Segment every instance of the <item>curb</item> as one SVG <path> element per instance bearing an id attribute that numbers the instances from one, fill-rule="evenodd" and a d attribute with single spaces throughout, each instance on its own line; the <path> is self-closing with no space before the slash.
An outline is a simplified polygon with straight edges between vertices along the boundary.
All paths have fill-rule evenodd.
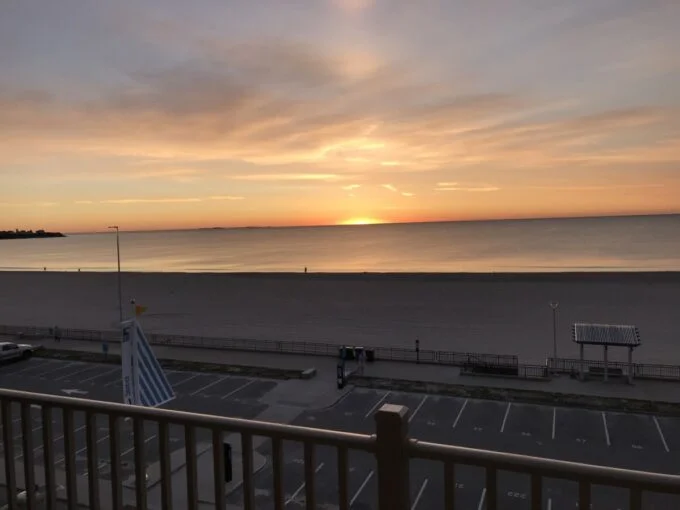
<path id="1" fill-rule="evenodd" d="M 680 403 L 611 397 L 604 397 L 533 390 L 516 389 L 440 383 L 433 383 L 396 379 L 391 379 L 362 376 L 351 376 L 350 381 L 357 387 L 364 387 L 397 391 L 434 394 L 486 400 L 496 400 L 563 407 L 575 407 L 594 410 L 635 413 L 640 414 L 653 414 L 661 416 L 672 416 L 676 417 L 680 415 Z"/>
<path id="2" fill-rule="evenodd" d="M 259 378 L 282 379 L 312 379 L 315 375 L 315 369 L 284 369 L 238 365 L 231 365 L 171 359 L 158 359 L 160 365 L 164 368 L 182 371 L 196 371 L 208 373 L 220 373 Z M 121 364 L 120 355 L 116 354 L 105 355 L 100 353 L 68 350 L 50 349 L 44 347 L 32 353 L 34 357 L 108 364 Z"/>

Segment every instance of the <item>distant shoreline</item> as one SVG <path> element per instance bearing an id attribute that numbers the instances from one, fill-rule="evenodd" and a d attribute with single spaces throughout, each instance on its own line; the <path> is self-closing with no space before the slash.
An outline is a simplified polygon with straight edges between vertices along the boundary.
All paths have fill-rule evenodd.
<path id="1" fill-rule="evenodd" d="M 39 238 L 53 238 L 66 237 L 66 235 L 60 232 L 47 232 L 40 230 L 36 231 L 0 231 L 0 240 L 30 239 Z"/>
<path id="2" fill-rule="evenodd" d="M 127 279 L 134 276 L 147 277 L 153 276 L 168 277 L 197 277 L 206 276 L 239 279 L 269 279 L 322 280 L 375 281 L 384 280 L 391 281 L 400 280 L 441 282 L 449 281 L 497 282 L 501 281 L 534 282 L 615 281 L 636 281 L 657 282 L 680 281 L 680 271 L 575 271 L 535 272 L 399 272 L 241 272 L 180 272 L 121 271 Z M 14 270 L 0 269 L 0 273 L 29 274 L 41 273 L 46 274 L 85 273 L 91 275 L 108 275 L 116 273 L 115 269 L 110 271 L 73 269 L 69 270 Z"/>

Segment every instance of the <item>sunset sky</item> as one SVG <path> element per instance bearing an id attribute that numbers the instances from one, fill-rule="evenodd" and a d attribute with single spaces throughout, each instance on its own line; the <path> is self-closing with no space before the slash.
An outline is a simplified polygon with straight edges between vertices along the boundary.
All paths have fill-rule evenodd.
<path id="1" fill-rule="evenodd" d="M 323 224 L 377 221 L 414 221 L 680 212 L 680 2 L 676 0 L 289 0 L 148 0 L 129 2 L 110 0 L 1 0 L 0 5 L 0 229 L 43 228 L 68 232 L 101 230 L 114 223 L 128 230 L 217 226 Z"/>

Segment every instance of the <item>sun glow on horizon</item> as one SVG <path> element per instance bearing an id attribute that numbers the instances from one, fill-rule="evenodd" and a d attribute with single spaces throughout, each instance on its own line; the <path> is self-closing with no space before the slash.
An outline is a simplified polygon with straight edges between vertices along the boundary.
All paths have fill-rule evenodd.
<path id="1" fill-rule="evenodd" d="M 366 217 L 358 217 L 356 218 L 352 218 L 345 220 L 339 222 L 338 225 L 352 225 L 356 226 L 361 225 L 365 225 L 382 224 L 387 222 L 379 219 Z"/>

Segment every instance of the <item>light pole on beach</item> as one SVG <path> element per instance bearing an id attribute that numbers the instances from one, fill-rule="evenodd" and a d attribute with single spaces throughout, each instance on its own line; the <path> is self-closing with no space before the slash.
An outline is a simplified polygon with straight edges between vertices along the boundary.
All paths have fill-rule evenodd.
<path id="1" fill-rule="evenodd" d="M 121 277 L 120 251 L 119 236 L 119 226 L 115 225 L 107 227 L 110 229 L 115 229 L 116 233 L 117 262 L 118 289 L 119 311 L 119 319 L 122 324 L 123 320 L 122 294 Z"/>
<path id="2" fill-rule="evenodd" d="M 557 358 L 557 311 L 559 306 L 559 302 L 555 301 L 551 301 L 550 306 L 553 312 L 553 356 L 556 361 Z"/>

